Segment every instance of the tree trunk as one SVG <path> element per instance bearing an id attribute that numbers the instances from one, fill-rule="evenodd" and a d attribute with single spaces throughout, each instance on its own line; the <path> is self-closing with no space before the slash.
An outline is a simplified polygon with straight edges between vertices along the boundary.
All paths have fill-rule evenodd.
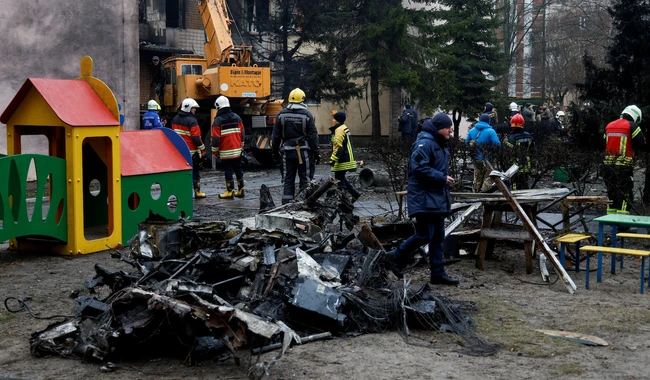
<path id="1" fill-rule="evenodd" d="M 371 68 L 370 73 L 371 99 L 371 112 L 372 138 L 377 139 L 381 137 L 381 128 L 379 100 L 379 70 L 375 68 Z"/>
<path id="2" fill-rule="evenodd" d="M 459 127 L 461 119 L 462 113 L 463 112 L 457 109 L 454 109 L 452 115 L 452 119 L 454 126 L 454 135 L 457 139 L 459 136 Z"/>

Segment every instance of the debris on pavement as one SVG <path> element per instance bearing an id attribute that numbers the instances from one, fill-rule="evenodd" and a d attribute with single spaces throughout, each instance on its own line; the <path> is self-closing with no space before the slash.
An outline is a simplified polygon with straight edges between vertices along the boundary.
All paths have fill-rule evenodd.
<path id="1" fill-rule="evenodd" d="M 256 229 L 242 228 L 238 222 L 144 222 L 131 243 L 130 251 L 112 255 L 132 266 L 136 272 L 112 271 L 99 264 L 95 266 L 96 276 L 86 283 L 91 296 L 77 297 L 78 309 L 75 317 L 33 333 L 29 343 L 34 356 L 57 355 L 104 363 L 104 371 L 114 370 L 107 362 L 148 354 L 185 356 L 190 364 L 206 359 L 221 360 L 229 357 L 240 363 L 239 350 L 246 347 L 256 354 L 277 349 L 282 349 L 270 362 L 258 362 L 249 369 L 250 378 L 264 377 L 291 345 L 341 336 L 400 329 L 409 337 L 409 325 L 414 328 L 455 333 L 464 341 L 464 352 L 476 355 L 489 355 L 496 352 L 497 346 L 483 342 L 473 330 L 469 313 L 473 307 L 436 295 L 428 285 L 413 287 L 407 282 L 394 282 L 387 277 L 386 252 L 370 229 L 366 225 L 358 235 L 327 232 L 327 226 L 338 219 L 344 223 L 353 222 L 352 208 L 338 189 L 331 184 L 319 185 L 301 201 L 276 208 L 288 213 L 304 211 L 313 215 L 306 224 L 317 226 L 320 231 L 312 234 L 285 224 Z M 101 288 L 110 288 L 110 294 L 102 299 L 96 298 Z M 317 199 L 325 195 L 326 203 Z"/>

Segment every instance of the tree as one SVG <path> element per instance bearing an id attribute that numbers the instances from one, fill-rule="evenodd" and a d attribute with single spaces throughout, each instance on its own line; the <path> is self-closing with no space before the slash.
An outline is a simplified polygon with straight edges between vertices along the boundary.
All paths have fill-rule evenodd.
<path id="1" fill-rule="evenodd" d="M 445 109 L 453 111 L 454 132 L 457 137 L 462 116 L 482 111 L 485 103 L 493 98 L 493 88 L 498 78 L 505 72 L 505 57 L 498 47 L 495 32 L 498 25 L 492 2 L 485 0 L 443 0 L 439 2 L 446 8 L 436 11 L 436 18 L 444 22 L 435 26 L 435 39 L 440 49 L 439 57 L 436 65 L 439 69 L 450 73 L 450 84 L 442 98 L 441 106 Z"/>
<path id="2" fill-rule="evenodd" d="M 611 115 L 619 115 L 626 105 L 635 104 L 643 110 L 646 116 L 650 110 L 650 51 L 647 47 L 647 42 L 650 38 L 650 2 L 646 0 L 617 0 L 607 9 L 612 21 L 612 25 L 615 33 L 611 41 L 605 61 L 608 66 L 601 68 L 596 66 L 590 58 L 586 56 L 585 63 L 586 74 L 584 83 L 580 88 L 583 92 L 582 100 L 593 104 L 596 111 L 601 115 L 603 120 L 611 121 Z M 650 171 L 646 170 L 645 184 L 643 197 L 645 202 L 650 202 Z M 640 125 L 646 135 L 648 134 L 647 122 L 643 120 Z M 650 158 L 646 152 L 645 161 L 646 168 L 650 166 Z"/>

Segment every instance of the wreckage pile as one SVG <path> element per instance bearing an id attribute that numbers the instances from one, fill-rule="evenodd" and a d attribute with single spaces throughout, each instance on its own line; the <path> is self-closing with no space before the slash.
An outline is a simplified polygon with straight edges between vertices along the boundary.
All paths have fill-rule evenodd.
<path id="1" fill-rule="evenodd" d="M 183 221 L 174 223 L 150 221 L 141 225 L 128 253 L 113 251 L 112 255 L 130 264 L 138 272 L 112 271 L 96 263 L 96 276 L 87 282 L 91 295 L 76 298 L 79 305 L 75 317 L 32 334 L 31 351 L 36 356 L 57 355 L 101 362 L 112 360 L 137 358 L 145 353 L 187 357 L 190 363 L 208 359 L 233 358 L 238 361 L 237 349 L 247 347 L 258 353 L 281 347 L 281 353 L 270 363 L 259 363 L 253 368 L 262 376 L 293 342 L 303 343 L 336 335 L 354 335 L 400 328 L 407 335 L 410 328 L 455 332 L 463 338 L 466 352 L 481 355 L 494 353 L 497 347 L 483 342 L 470 328 L 471 320 L 467 317 L 472 305 L 448 300 L 436 295 L 426 285 L 415 288 L 407 282 L 394 282 L 388 279 L 385 267 L 385 252 L 368 227 L 364 226 L 359 234 L 337 232 L 327 233 L 324 224 L 319 233 L 305 238 L 303 228 L 273 231 L 244 228 L 241 222 L 214 222 L 202 223 Z M 332 212 L 344 197 L 335 189 L 324 201 L 300 202 L 291 205 L 291 212 L 324 213 L 328 216 L 318 222 L 325 223 L 341 217 L 340 210 Z M 97 300 L 95 289 L 110 288 L 110 295 Z"/>

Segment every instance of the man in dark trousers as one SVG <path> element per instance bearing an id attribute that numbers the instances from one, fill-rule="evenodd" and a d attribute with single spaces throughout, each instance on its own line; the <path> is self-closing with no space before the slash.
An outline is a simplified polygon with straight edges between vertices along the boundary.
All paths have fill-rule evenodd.
<path id="1" fill-rule="evenodd" d="M 274 160 L 281 160 L 283 176 L 283 191 L 282 204 L 292 203 L 295 193 L 295 177 L 298 172 L 300 191 L 304 190 L 308 185 L 308 170 L 310 166 L 310 160 L 314 159 L 317 165 L 320 159 L 318 141 L 318 135 L 313 115 L 307 109 L 305 102 L 305 93 L 297 87 L 289 94 L 289 105 L 278 114 L 272 133 L 272 148 Z"/>
<path id="2" fill-rule="evenodd" d="M 361 196 L 357 189 L 347 180 L 346 175 L 347 171 L 355 170 L 357 166 L 355 159 L 349 129 L 345 124 L 346 114 L 342 111 L 338 111 L 332 116 L 336 122 L 330 129 L 332 136 L 332 151 L 330 159 L 331 170 L 334 174 L 335 179 L 339 181 L 338 186 L 341 189 L 347 189 L 355 202 Z"/>
<path id="3" fill-rule="evenodd" d="M 198 121 L 195 115 L 196 109 L 200 107 L 197 102 L 191 98 L 187 98 L 182 101 L 180 110 L 172 121 L 172 129 L 183 138 L 189 149 L 192 155 L 193 165 L 193 178 L 194 198 L 201 199 L 206 197 L 205 193 L 201 191 L 200 184 L 200 171 L 202 168 L 202 161 L 206 156 L 205 147 L 201 137 L 201 132 Z"/>
<path id="4" fill-rule="evenodd" d="M 398 119 L 398 132 L 401 132 L 402 136 L 402 139 L 409 141 L 413 141 L 416 133 L 417 127 L 417 115 L 412 108 L 410 104 L 407 103 L 403 108 L 403 113 Z"/>
<path id="5" fill-rule="evenodd" d="M 638 124 L 642 119 L 642 113 L 638 106 L 630 105 L 624 109 L 619 119 L 608 124 L 605 131 L 606 147 L 604 163 L 602 172 L 609 199 L 613 201 L 613 205 L 608 205 L 606 214 L 629 214 L 629 206 L 633 199 L 633 188 L 634 184 L 633 177 L 633 161 L 635 152 L 639 152 L 645 148 L 645 138 Z"/>
<path id="6" fill-rule="evenodd" d="M 415 218 L 416 233 L 404 242 L 389 255 L 390 268 L 398 278 L 402 278 L 407 261 L 407 257 L 424 244 L 428 242 L 429 246 L 429 260 L 431 273 L 430 284 L 459 285 L 459 280 L 447 275 L 443 263 L 443 243 L 445 236 L 445 230 L 444 219 L 449 215 L 451 206 L 450 185 L 454 183 L 454 179 L 449 175 L 447 142 L 452 134 L 452 119 L 444 113 L 438 113 L 431 119 L 426 120 L 423 124 L 422 129 L 412 147 L 409 159 L 407 198 L 409 217 Z"/>
<path id="7" fill-rule="evenodd" d="M 244 126 L 241 118 L 231 110 L 228 98 L 224 96 L 219 96 L 215 102 L 217 113 L 212 125 L 212 152 L 215 157 L 221 161 L 224 167 L 224 172 L 226 183 L 226 188 L 225 192 L 219 195 L 219 199 L 232 199 L 235 197 L 244 198 L 244 186 L 243 171 L 241 165 L 241 160 L 244 137 Z M 233 174 L 236 175 L 239 190 L 235 191 Z"/>
<path id="8" fill-rule="evenodd" d="M 153 91 L 151 98 L 155 95 L 158 99 L 158 104 L 164 104 L 164 70 L 163 65 L 157 55 L 152 58 L 152 62 L 149 69 L 150 71 L 150 85 Z"/>

